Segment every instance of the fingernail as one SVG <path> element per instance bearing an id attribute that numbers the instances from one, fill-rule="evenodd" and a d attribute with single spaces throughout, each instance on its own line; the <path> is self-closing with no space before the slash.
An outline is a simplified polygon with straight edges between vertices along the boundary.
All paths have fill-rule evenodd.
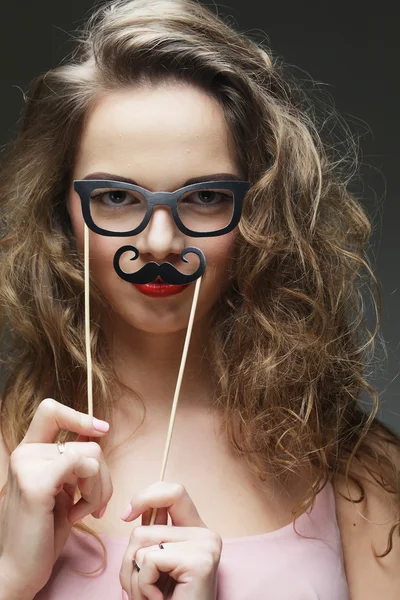
<path id="1" fill-rule="evenodd" d="M 121 516 L 122 521 L 123 520 L 126 520 L 130 515 L 132 511 L 132 507 L 129 503 L 129 505 L 124 511 Z"/>
<path id="2" fill-rule="evenodd" d="M 100 420 L 96 418 L 93 417 L 93 426 L 95 430 L 102 432 L 107 432 L 109 429 L 109 425 L 106 421 Z"/>
<path id="3" fill-rule="evenodd" d="M 99 517 L 97 518 L 101 518 L 104 514 L 106 510 L 107 506 L 107 503 L 101 510 L 99 514 Z"/>
<path id="4" fill-rule="evenodd" d="M 129 600 L 129 597 L 125 590 L 122 590 L 122 599 L 125 600 Z"/>

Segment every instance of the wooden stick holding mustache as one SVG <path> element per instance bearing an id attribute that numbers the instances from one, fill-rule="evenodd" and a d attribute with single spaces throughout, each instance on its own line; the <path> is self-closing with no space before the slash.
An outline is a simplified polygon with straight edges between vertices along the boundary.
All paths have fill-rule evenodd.
<path id="1" fill-rule="evenodd" d="M 176 412 L 179 396 L 188 350 L 194 319 L 198 299 L 202 276 L 201 276 L 196 280 L 196 284 L 193 297 L 191 310 L 189 318 L 189 322 L 186 334 L 183 352 L 176 386 L 173 401 L 171 412 L 169 425 L 163 459 L 160 477 L 160 481 L 163 481 L 164 477 L 171 443 L 172 435 Z M 152 526 L 155 522 L 157 512 L 157 508 L 153 508 L 149 524 Z"/>
<path id="2" fill-rule="evenodd" d="M 184 345 L 173 401 L 163 458 L 160 477 L 161 482 L 164 478 L 171 444 L 173 429 L 181 385 L 183 377 L 194 320 L 202 277 L 201 275 L 196 282 Z M 85 333 L 87 368 L 88 414 L 93 417 L 92 376 L 92 364 L 90 330 L 89 260 L 89 231 L 85 222 L 84 225 L 84 279 L 85 301 Z M 171 587 L 174 581 L 169 578 L 163 591 L 166 598 L 170 598 Z M 154 525 L 157 513 L 157 508 L 155 507 L 152 512 L 149 525 Z"/>
<path id="3" fill-rule="evenodd" d="M 196 281 L 191 310 L 189 318 L 189 322 L 186 334 L 183 352 L 176 386 L 175 390 L 168 431 L 160 477 L 160 481 L 163 481 L 164 477 L 169 453 L 171 442 L 174 423 L 179 396 L 190 340 L 199 293 L 202 276 L 200 276 Z M 164 597 L 168 600 L 170 596 L 174 582 L 173 578 L 168 578 L 163 591 Z M 157 508 L 154 506 L 151 516 L 149 525 L 154 525 L 157 513 Z"/>

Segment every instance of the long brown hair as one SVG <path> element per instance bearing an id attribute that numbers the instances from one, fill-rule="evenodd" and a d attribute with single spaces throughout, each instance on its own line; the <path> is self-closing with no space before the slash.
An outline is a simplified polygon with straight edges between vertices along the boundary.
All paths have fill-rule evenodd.
<path id="1" fill-rule="evenodd" d="M 223 413 L 226 437 L 261 478 L 308 472 L 309 488 L 293 519 L 314 504 L 316 493 L 337 474 L 356 480 L 364 497 L 364 487 L 350 469 L 355 456 L 382 488 L 395 494 L 400 507 L 400 491 L 394 463 L 383 449 L 383 442 L 399 448 L 400 439 L 377 419 L 378 396 L 365 377 L 365 366 L 370 361 L 379 323 L 379 291 L 371 292 L 377 318 L 373 332 L 366 326 L 364 308 L 368 281 L 376 283 L 366 255 L 371 223 L 348 185 L 357 168 L 357 150 L 352 141 L 340 157 L 322 133 L 323 124 L 337 122 L 347 136 L 347 124 L 326 104 L 322 120 L 315 100 L 264 43 L 257 43 L 194 0 L 116 0 L 98 8 L 79 33 L 76 48 L 68 61 L 35 79 L 28 94 L 20 133 L 3 154 L 0 189 L 2 236 L 1 243 L 0 292 L 3 327 L 3 353 L 8 375 L 2 399 L 1 428 L 10 453 L 20 443 L 41 400 L 47 396 L 86 412 L 86 364 L 84 346 L 83 269 L 72 232 L 65 201 L 84 120 L 99 95 L 115 89 L 177 81 L 195 85 L 211 94 L 221 104 L 244 173 L 251 186 L 243 207 L 236 252 L 236 274 L 215 308 L 208 351 L 215 369 L 216 404 Z M 100 323 L 102 298 L 92 286 L 92 348 L 94 372 L 94 413 L 112 422 L 112 391 L 118 384 Z M 361 394 L 369 395 L 373 405 L 369 415 L 362 409 Z M 400 520 L 391 529 L 384 557 L 392 549 L 392 536 Z M 77 524 L 76 528 L 94 534 L 89 528 Z"/>

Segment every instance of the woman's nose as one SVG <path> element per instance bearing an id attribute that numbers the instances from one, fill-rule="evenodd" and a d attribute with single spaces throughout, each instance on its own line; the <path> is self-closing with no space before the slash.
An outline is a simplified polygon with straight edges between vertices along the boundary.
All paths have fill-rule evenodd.
<path id="1" fill-rule="evenodd" d="M 137 239 L 136 246 L 141 254 L 150 254 L 157 262 L 161 262 L 164 258 L 170 254 L 180 254 L 187 244 L 185 242 L 185 235 L 180 231 L 176 225 L 169 207 L 154 207 L 152 215 L 149 222 L 144 230 L 136 236 Z"/>

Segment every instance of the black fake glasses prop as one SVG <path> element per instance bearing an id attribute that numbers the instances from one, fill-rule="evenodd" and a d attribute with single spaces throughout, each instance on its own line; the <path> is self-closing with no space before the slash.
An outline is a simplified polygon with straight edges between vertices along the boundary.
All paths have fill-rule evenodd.
<path id="1" fill-rule="evenodd" d="M 135 236 L 145 229 L 151 218 L 154 206 L 169 206 L 176 225 L 181 232 L 192 237 L 208 237 L 224 235 L 234 229 L 241 217 L 243 199 L 251 185 L 246 181 L 212 181 L 193 184 L 179 189 L 173 192 L 151 192 L 137 185 L 111 180 L 74 180 L 74 188 L 80 197 L 85 224 L 94 232 L 104 236 L 121 237 Z M 193 253 L 198 256 L 200 264 L 196 271 L 190 275 L 182 273 L 169 263 L 149 262 L 136 273 L 127 273 L 120 267 L 120 257 L 129 250 L 134 253 L 133 261 L 139 257 L 139 251 L 133 245 L 123 245 L 114 255 L 114 268 L 121 278 L 132 283 L 148 283 L 153 281 L 159 276 L 167 283 L 182 285 L 193 282 L 204 273 L 206 265 L 205 255 L 198 247 L 187 247 L 181 253 L 182 260 L 187 263 L 186 254 Z"/>

